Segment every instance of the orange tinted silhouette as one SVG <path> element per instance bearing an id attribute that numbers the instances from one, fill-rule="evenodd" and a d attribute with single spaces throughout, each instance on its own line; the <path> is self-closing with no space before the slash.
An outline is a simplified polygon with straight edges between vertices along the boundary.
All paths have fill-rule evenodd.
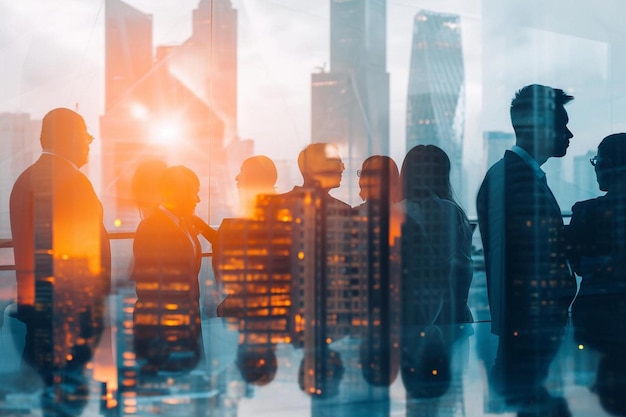
<path id="1" fill-rule="evenodd" d="M 138 164 L 132 179 L 131 184 L 132 193 L 140 213 L 141 219 L 149 217 L 158 207 L 162 200 L 161 194 L 159 191 L 159 182 L 161 177 L 167 168 L 167 164 L 161 160 L 147 160 Z"/>
<path id="2" fill-rule="evenodd" d="M 175 166 L 166 169 L 160 180 L 160 187 L 163 203 L 147 218 L 140 223 L 136 233 L 133 247 L 134 261 L 133 278 L 136 282 L 137 299 L 134 314 L 135 351 L 142 371 L 152 373 L 160 371 L 177 372 L 187 372 L 195 367 L 202 355 L 198 277 L 201 261 L 201 248 L 189 221 L 194 215 L 195 206 L 199 201 L 199 179 L 190 169 L 180 166 Z"/>
<path id="3" fill-rule="evenodd" d="M 239 174 L 235 177 L 239 194 L 240 215 L 244 217 L 253 217 L 257 196 L 265 194 L 275 194 L 275 186 L 277 179 L 277 171 L 274 162 L 269 158 L 263 155 L 258 155 L 246 159 L 242 164 Z"/>
<path id="4" fill-rule="evenodd" d="M 339 187 L 345 167 L 340 156 L 338 146 L 326 143 L 314 143 L 307 146 L 304 150 L 300 152 L 298 159 L 298 165 L 304 179 L 304 187 L 318 187 L 324 190 L 328 190 Z"/>
<path id="5" fill-rule="evenodd" d="M 366 159 L 358 173 L 360 190 L 359 195 L 366 202 L 372 199 L 381 199 L 381 187 L 388 187 L 389 193 L 389 201 L 394 204 L 400 200 L 399 170 L 394 160 L 389 157 L 380 155 L 375 155 Z"/>
<path id="6" fill-rule="evenodd" d="M 88 133 L 83 117 L 71 110 L 57 107 L 43 117 L 41 134 L 42 156 L 21 174 L 14 185 L 10 200 L 10 214 L 15 256 L 18 293 L 18 319 L 25 323 L 27 331 L 23 355 L 25 361 L 37 369 L 47 387 L 42 394 L 42 403 L 47 404 L 52 397 L 55 385 L 59 390 L 74 389 L 82 390 L 86 383 L 82 372 L 98 343 L 103 329 L 104 300 L 110 289 L 110 248 L 107 234 L 103 226 L 103 210 L 90 182 L 78 169 L 88 162 L 89 145 L 94 138 Z M 76 394 L 76 404 L 79 409 L 86 397 Z M 57 407 L 53 401 L 48 406 Z"/>

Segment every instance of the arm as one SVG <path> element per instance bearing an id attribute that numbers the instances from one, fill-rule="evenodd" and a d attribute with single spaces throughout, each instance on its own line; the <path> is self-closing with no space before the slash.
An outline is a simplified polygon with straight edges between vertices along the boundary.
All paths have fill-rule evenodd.
<path id="1" fill-rule="evenodd" d="M 197 234 L 201 234 L 207 241 L 213 245 L 215 244 L 217 236 L 217 231 L 208 225 L 204 220 L 199 217 L 194 215 L 189 220 L 189 222 L 193 227 Z"/>

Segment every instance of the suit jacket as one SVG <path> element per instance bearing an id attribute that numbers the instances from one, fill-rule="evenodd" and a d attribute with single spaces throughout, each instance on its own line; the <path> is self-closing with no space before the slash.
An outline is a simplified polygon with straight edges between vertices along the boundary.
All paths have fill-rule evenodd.
<path id="1" fill-rule="evenodd" d="M 26 323 L 27 331 L 23 358 L 42 372 L 47 383 L 51 383 L 51 374 L 47 372 L 53 366 L 63 367 L 69 357 L 73 357 L 74 367 L 78 361 L 83 365 L 89 360 L 99 340 L 103 327 L 104 300 L 110 289 L 110 249 L 108 237 L 103 225 L 103 209 L 88 178 L 68 161 L 56 155 L 44 154 L 38 160 L 21 174 L 14 185 L 10 199 L 10 213 L 16 268 L 18 307 L 18 318 Z"/>
<path id="2" fill-rule="evenodd" d="M 63 279 L 71 280 L 70 285 L 76 287 L 80 284 L 95 297 L 108 294 L 110 287 L 110 264 L 111 260 L 109 239 L 103 224 L 103 208 L 88 178 L 67 160 L 51 154 L 43 154 L 37 161 L 21 174 L 14 185 L 10 199 L 10 214 L 15 258 L 18 289 L 18 303 L 20 307 L 33 305 L 35 301 L 35 278 L 55 275 L 57 285 Z"/>
<path id="3" fill-rule="evenodd" d="M 537 177 L 531 167 L 512 151 L 507 151 L 502 159 L 489 170 L 480 188 L 477 199 L 478 220 L 484 249 L 490 307 L 492 320 L 492 332 L 500 335 L 504 331 L 536 331 L 539 327 L 548 329 L 563 325 L 567 317 L 567 310 L 575 293 L 575 282 L 566 259 L 563 235 L 564 226 L 559 206 L 546 183 Z"/>
<path id="4" fill-rule="evenodd" d="M 134 264 L 132 279 L 136 281 L 136 290 L 139 300 L 164 300 L 168 301 L 177 300 L 198 301 L 199 295 L 198 275 L 201 267 L 201 245 L 190 227 L 187 231 L 171 213 L 166 212 L 164 208 L 160 208 L 140 223 L 136 232 L 133 246 Z"/>
<path id="5" fill-rule="evenodd" d="M 595 294 L 602 292 L 614 292 L 626 284 L 626 198 L 608 194 L 601 197 L 576 203 L 572 208 L 572 217 L 570 223 L 566 228 L 566 235 L 571 262 L 575 272 L 583 277 L 583 281 L 581 285 L 580 295 Z"/>

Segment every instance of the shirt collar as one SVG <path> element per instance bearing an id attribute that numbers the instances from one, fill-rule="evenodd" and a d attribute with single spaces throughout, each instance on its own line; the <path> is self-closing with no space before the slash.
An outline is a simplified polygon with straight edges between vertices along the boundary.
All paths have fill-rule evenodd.
<path id="1" fill-rule="evenodd" d="M 56 157 L 65 161 L 72 166 L 75 170 L 80 171 L 78 167 L 71 161 L 68 159 L 50 151 L 43 150 L 41 153 L 43 155 L 50 155 Z"/>
<path id="2" fill-rule="evenodd" d="M 546 175 L 544 171 L 540 167 L 538 163 L 527 151 L 520 147 L 515 144 L 511 149 L 511 151 L 520 157 L 532 170 L 538 179 L 545 180 Z"/>

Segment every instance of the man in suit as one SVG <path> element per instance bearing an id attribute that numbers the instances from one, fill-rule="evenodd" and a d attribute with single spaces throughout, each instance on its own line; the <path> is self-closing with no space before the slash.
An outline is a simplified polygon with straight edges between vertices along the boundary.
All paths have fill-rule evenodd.
<path id="1" fill-rule="evenodd" d="M 166 168 L 160 180 L 160 189 L 163 202 L 152 214 L 140 223 L 136 232 L 133 246 L 134 262 L 132 278 L 136 283 L 137 300 L 134 315 L 135 349 L 143 371 L 153 373 L 158 371 L 185 372 L 194 368 L 201 356 L 201 341 L 198 276 L 201 265 L 201 248 L 196 231 L 191 225 L 196 205 L 200 200 L 198 196 L 200 183 L 196 174 L 182 165 Z"/>
<path id="2" fill-rule="evenodd" d="M 42 148 L 42 156 L 21 174 L 14 185 L 10 199 L 10 216 L 16 267 L 18 309 L 17 318 L 25 323 L 27 331 L 23 356 L 25 362 L 37 369 L 45 384 L 51 388 L 56 376 L 61 375 L 63 387 L 84 383 L 82 372 L 98 343 L 103 327 L 104 300 L 110 289 L 110 249 L 108 237 L 103 225 L 103 208 L 88 178 L 78 170 L 88 162 L 89 146 L 93 138 L 88 132 L 83 118 L 74 111 L 64 108 L 56 108 L 43 117 L 40 140 Z M 44 390 L 44 399 L 52 391 Z"/>
<path id="3" fill-rule="evenodd" d="M 575 282 L 565 255 L 563 239 L 563 223 L 560 209 L 546 181 L 545 174 L 540 167 L 551 157 L 564 157 L 573 135 L 567 126 L 568 118 L 564 105 L 573 99 L 562 90 L 540 85 L 529 85 L 518 91 L 511 102 L 510 113 L 516 136 L 516 145 L 505 153 L 504 157 L 490 168 L 480 188 L 477 199 L 477 210 L 485 257 L 488 288 L 493 333 L 499 336 L 498 354 L 492 371 L 492 382 L 509 403 L 524 405 L 540 403 L 548 397 L 542 385 L 548 373 L 549 366 L 559 347 L 570 304 L 575 292 Z"/>

